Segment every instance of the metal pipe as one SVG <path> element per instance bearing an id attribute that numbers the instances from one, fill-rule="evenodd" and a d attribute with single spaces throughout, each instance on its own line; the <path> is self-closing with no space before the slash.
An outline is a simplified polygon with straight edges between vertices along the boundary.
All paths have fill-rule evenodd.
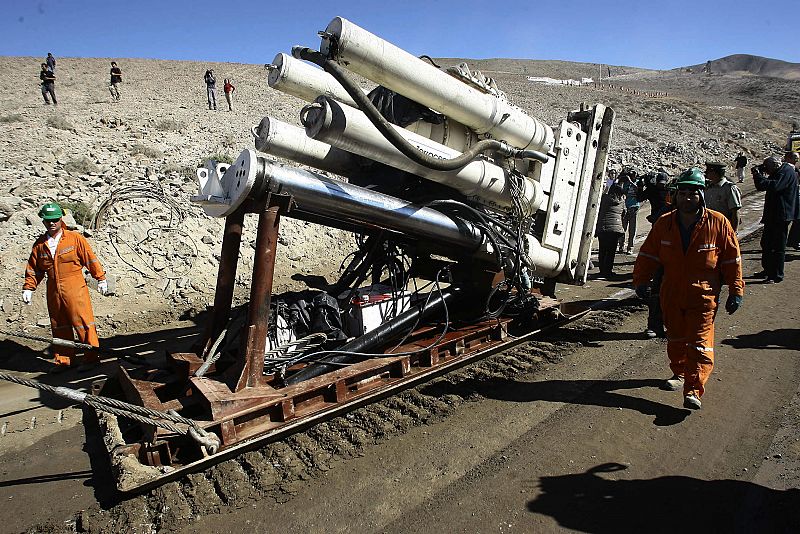
<path id="1" fill-rule="evenodd" d="M 359 223 L 371 228 L 383 228 L 399 232 L 409 236 L 443 245 L 446 251 L 458 250 L 475 253 L 484 242 L 483 232 L 467 221 L 452 218 L 434 209 L 422 207 L 394 197 L 319 175 L 313 172 L 283 165 L 262 157 L 258 161 L 258 180 L 266 180 L 265 189 L 271 193 L 291 195 L 300 209 L 334 218 Z"/>
<path id="2" fill-rule="evenodd" d="M 266 383 L 263 375 L 264 357 L 269 319 L 280 215 L 278 206 L 267 204 L 259 216 L 255 251 L 253 265 L 253 274 L 247 320 L 245 327 L 246 335 L 240 361 L 243 366 L 235 391 L 239 391 L 246 387 L 260 387 Z"/>
<path id="3" fill-rule="evenodd" d="M 373 352 L 386 343 L 411 329 L 418 322 L 423 322 L 432 316 L 441 313 L 445 306 L 452 307 L 459 297 L 463 295 L 463 290 L 457 287 L 450 287 L 437 294 L 432 296 L 424 308 L 424 302 L 402 313 L 393 319 L 382 324 L 375 329 L 338 348 L 337 352 L 342 351 L 319 361 L 329 362 L 333 365 L 322 363 L 310 365 L 291 376 L 286 381 L 287 385 L 296 384 L 340 368 L 337 364 L 348 363 L 363 360 L 363 355 L 346 353 L 364 353 Z"/>
<path id="4" fill-rule="evenodd" d="M 473 88 L 394 45 L 341 17 L 335 17 L 322 34 L 321 52 L 346 68 L 401 94 L 417 102 L 454 119 L 480 133 L 496 139 L 501 139 L 519 148 L 527 148 L 548 153 L 552 147 L 554 139 L 552 129 L 542 122 L 530 116 L 506 100 Z"/>
<path id="5" fill-rule="evenodd" d="M 219 335 L 223 331 L 229 320 L 232 303 L 244 217 L 244 209 L 240 208 L 226 218 L 220 256 L 213 308 L 204 336 L 203 357 L 206 356 L 211 344 Z"/>
<path id="6" fill-rule="evenodd" d="M 351 106 L 357 107 L 356 103 L 335 79 L 331 75 L 320 69 L 284 53 L 278 53 L 273 60 L 272 64 L 266 66 L 269 72 L 268 77 L 268 85 L 273 88 L 311 103 L 319 95 L 324 95 Z"/>
<path id="7" fill-rule="evenodd" d="M 326 143 L 308 137 L 303 129 L 276 119 L 267 115 L 252 132 L 255 138 L 255 146 L 258 151 L 265 153 L 346 177 L 351 177 L 358 172 L 358 166 L 354 161 L 352 154 L 334 147 Z"/>
<path id="8" fill-rule="evenodd" d="M 457 171 L 436 171 L 413 162 L 376 131 L 375 127 L 363 113 L 348 106 L 344 106 L 328 98 L 319 97 L 314 104 L 305 108 L 301 118 L 306 128 L 307 135 L 336 147 L 448 186 L 455 189 L 474 201 L 501 210 L 509 210 L 513 204 L 510 174 L 506 169 L 482 159 L 474 160 Z M 460 152 L 397 126 L 391 126 L 415 147 L 428 154 L 441 159 L 451 159 Z M 528 215 L 534 214 L 545 198 L 539 183 L 521 176 L 519 197 Z"/>

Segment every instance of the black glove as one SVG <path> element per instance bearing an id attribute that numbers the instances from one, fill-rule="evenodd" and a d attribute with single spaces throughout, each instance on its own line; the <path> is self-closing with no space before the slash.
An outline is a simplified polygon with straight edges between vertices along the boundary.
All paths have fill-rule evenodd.
<path id="1" fill-rule="evenodd" d="M 640 285 L 635 287 L 635 292 L 638 297 L 642 299 L 648 299 L 651 295 L 651 289 L 649 285 Z"/>
<path id="2" fill-rule="evenodd" d="M 728 314 L 732 314 L 736 312 L 742 305 L 743 297 L 737 295 L 729 294 L 725 306 L 725 308 Z"/>

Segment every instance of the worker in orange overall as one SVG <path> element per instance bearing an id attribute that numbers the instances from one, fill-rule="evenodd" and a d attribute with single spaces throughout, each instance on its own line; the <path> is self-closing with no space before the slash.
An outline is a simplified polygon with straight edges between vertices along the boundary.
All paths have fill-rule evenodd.
<path id="1" fill-rule="evenodd" d="M 699 409 L 706 382 L 713 368 L 714 356 L 714 323 L 722 281 L 730 286 L 725 308 L 730 315 L 741 306 L 744 292 L 739 245 L 734 230 L 725 216 L 704 207 L 705 180 L 701 169 L 694 168 L 683 172 L 676 182 L 677 190 L 673 198 L 677 209 L 662 216 L 655 223 L 641 248 L 635 263 L 633 281 L 638 296 L 645 298 L 649 296 L 649 282 L 656 270 L 663 265 L 664 276 L 660 292 L 661 305 L 668 339 L 667 351 L 673 376 L 665 382 L 663 389 L 678 390 L 683 386 L 684 408 Z"/>
<path id="2" fill-rule="evenodd" d="M 85 267 L 98 282 L 98 291 L 103 295 L 107 295 L 108 289 L 104 271 L 86 239 L 78 233 L 67 229 L 62 220 L 63 210 L 57 203 L 47 203 L 41 209 L 39 213 L 47 232 L 37 239 L 33 246 L 26 270 L 22 298 L 25 304 L 31 304 L 32 293 L 47 274 L 47 301 L 53 337 L 73 341 L 75 332 L 79 342 L 99 347 L 99 342 L 91 302 L 83 272 Z M 58 347 L 54 358 L 56 366 L 53 371 L 63 370 L 76 363 L 74 349 Z M 98 351 L 87 351 L 84 356 L 83 364 L 88 367 L 96 365 L 99 361 Z"/>

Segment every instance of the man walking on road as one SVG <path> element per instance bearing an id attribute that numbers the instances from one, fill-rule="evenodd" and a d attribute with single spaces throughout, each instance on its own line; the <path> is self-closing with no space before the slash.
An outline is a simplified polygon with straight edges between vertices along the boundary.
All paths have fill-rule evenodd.
<path id="1" fill-rule="evenodd" d="M 706 208 L 722 213 L 729 221 L 734 231 L 737 231 L 739 222 L 739 211 L 742 205 L 741 200 L 741 194 L 739 188 L 734 184 L 725 178 L 725 168 L 724 164 L 717 162 L 707 162 L 705 176 L 706 180 L 705 199 L 705 204 Z"/>
<path id="2" fill-rule="evenodd" d="M 761 241 L 762 253 L 761 257 L 762 271 L 754 274 L 752 278 L 762 278 L 767 283 L 778 283 L 784 280 L 784 265 L 789 223 L 794 220 L 800 218 L 800 207 L 798 203 L 798 181 L 794 166 L 786 162 L 781 164 L 776 157 L 767 157 L 763 164 L 752 169 L 752 173 L 756 188 L 760 191 L 766 191 L 762 218 L 763 230 Z"/>
<path id="3" fill-rule="evenodd" d="M 32 294 L 46 274 L 47 278 L 47 302 L 53 337 L 72 341 L 76 332 L 79 342 L 97 347 L 99 343 L 91 301 L 83 273 L 85 267 L 98 282 L 97 290 L 103 295 L 107 294 L 108 288 L 104 270 L 84 237 L 78 233 L 68 230 L 62 221 L 63 211 L 57 203 L 44 204 L 39 214 L 47 231 L 35 241 L 26 269 L 22 297 L 24 304 L 31 304 Z M 54 355 L 56 372 L 74 365 L 74 349 L 59 347 Z M 83 361 L 85 366 L 94 366 L 100 361 L 96 351 L 86 351 Z"/>
<path id="4" fill-rule="evenodd" d="M 734 161 L 735 164 L 736 176 L 739 183 L 743 183 L 745 178 L 744 170 L 748 162 L 747 158 L 741 151 Z"/>
<path id="5" fill-rule="evenodd" d="M 796 218 L 791 224 L 791 228 L 789 231 L 787 241 L 787 246 L 795 249 L 796 250 L 800 250 L 800 218 Z M 787 152 L 784 157 L 784 161 L 794 166 L 798 179 L 798 184 L 800 185 L 800 159 L 797 152 Z M 798 193 L 800 196 L 800 187 L 798 189 Z M 798 204 L 800 204 L 800 197 L 798 199 Z"/>
<path id="6" fill-rule="evenodd" d="M 714 319 L 716 314 L 721 284 L 724 280 L 729 287 L 725 309 L 731 315 L 741 306 L 744 289 L 738 240 L 728 220 L 720 213 L 705 209 L 703 194 L 705 183 L 701 170 L 694 168 L 683 172 L 676 182 L 675 210 L 660 217 L 642 245 L 634 266 L 633 283 L 639 298 L 648 298 L 650 291 L 649 282 L 660 266 L 665 270 L 661 291 L 661 303 L 667 335 L 667 352 L 673 376 L 665 382 L 663 389 L 677 390 L 683 386 L 684 408 L 700 409 L 704 386 L 713 370 L 714 354 Z"/>
<path id="7" fill-rule="evenodd" d="M 639 192 L 639 188 L 636 182 L 636 175 L 633 171 L 627 170 L 620 174 L 619 183 L 622 190 L 625 195 L 624 208 L 622 220 L 623 230 L 623 235 L 619 241 L 619 253 L 623 253 L 623 249 L 625 245 L 625 236 L 624 234 L 627 230 L 627 245 L 624 251 L 625 254 L 631 254 L 637 229 L 637 217 L 640 206 L 638 198 Z"/>

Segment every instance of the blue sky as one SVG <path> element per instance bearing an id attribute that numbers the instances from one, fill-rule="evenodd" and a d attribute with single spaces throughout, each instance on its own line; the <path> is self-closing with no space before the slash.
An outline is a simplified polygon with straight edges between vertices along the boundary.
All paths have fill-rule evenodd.
<path id="1" fill-rule="evenodd" d="M 324 29 L 334 16 L 343 16 L 412 53 L 437 57 L 557 59 L 665 69 L 700 63 L 735 53 L 747 53 L 800 63 L 797 15 L 798 0 L 661 0 L 619 0 L 615 2 L 580 0 L 435 1 L 401 0 L 380 2 L 356 0 L 329 2 L 314 0 L 193 0 L 127 0 L 0 0 L 3 25 L 0 55 L 43 57 L 49 51 L 57 57 L 136 57 L 264 64 L 296 43 L 318 48 L 317 31 Z"/>

